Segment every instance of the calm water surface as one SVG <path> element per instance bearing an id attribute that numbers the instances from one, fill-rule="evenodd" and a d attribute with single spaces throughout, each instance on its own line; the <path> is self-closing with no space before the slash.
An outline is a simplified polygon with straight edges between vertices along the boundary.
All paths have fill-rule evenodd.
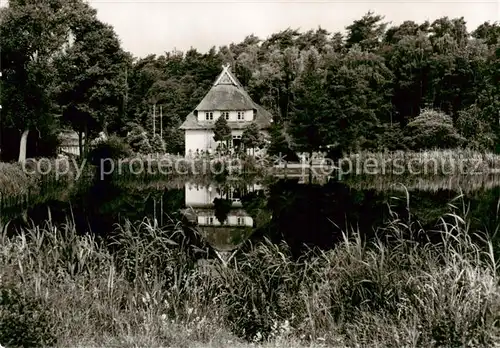
<path id="1" fill-rule="evenodd" d="M 204 180 L 147 183 L 130 181 L 117 183 L 98 182 L 88 187 L 81 187 L 70 194 L 28 207 L 13 207 L 2 211 L 3 225 L 9 220 L 8 229 L 14 231 L 22 226 L 41 223 L 49 218 L 57 224 L 72 219 L 81 233 L 89 232 L 104 236 L 114 229 L 117 223 L 149 219 L 161 227 L 180 220 L 196 229 L 216 250 L 230 252 L 246 241 L 268 238 L 277 242 L 284 239 L 293 250 L 300 251 L 304 245 L 328 248 L 342 237 L 342 231 L 358 230 L 365 236 L 372 236 L 396 216 L 404 223 L 419 222 L 417 227 L 429 231 L 436 230 L 443 216 L 451 212 L 468 213 L 472 229 L 493 232 L 498 226 L 500 183 L 497 177 L 427 178 L 414 178 L 410 180 L 390 181 L 383 177 L 355 178 L 340 182 L 335 180 L 324 180 L 320 183 L 306 184 L 300 179 L 280 179 L 252 182 L 238 181 L 208 182 Z"/>

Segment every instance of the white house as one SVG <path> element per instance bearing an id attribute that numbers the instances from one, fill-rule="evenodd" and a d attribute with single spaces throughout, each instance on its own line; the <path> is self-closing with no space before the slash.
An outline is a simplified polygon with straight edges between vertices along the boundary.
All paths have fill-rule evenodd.
<path id="1" fill-rule="evenodd" d="M 77 132 L 69 130 L 65 130 L 60 132 L 58 136 L 60 143 L 58 150 L 59 154 L 68 155 L 80 156 L 79 137 Z M 82 144 L 84 144 L 85 140 L 83 136 L 82 140 Z"/>
<path id="2" fill-rule="evenodd" d="M 197 151 L 212 152 L 217 148 L 217 144 L 214 139 L 214 133 L 215 121 L 220 117 L 225 117 L 232 132 L 232 140 L 229 145 L 232 147 L 238 147 L 241 143 L 241 137 L 246 126 L 253 122 L 257 124 L 263 133 L 266 133 L 272 122 L 272 115 L 261 106 L 255 103 L 250 97 L 241 84 L 231 72 L 227 64 L 221 73 L 218 77 L 210 90 L 196 108 L 187 117 L 185 121 L 179 128 L 185 130 L 185 155 L 193 154 Z"/>
<path id="3" fill-rule="evenodd" d="M 59 133 L 58 137 L 60 142 L 60 144 L 57 152 L 63 155 L 67 155 L 80 156 L 79 136 L 77 132 L 70 130 L 64 130 Z M 91 145 L 95 145 L 100 142 L 105 140 L 108 138 L 104 132 L 100 132 L 98 137 L 94 139 L 90 142 Z M 82 145 L 85 145 L 85 133 L 82 136 Z"/>
<path id="4" fill-rule="evenodd" d="M 186 184 L 185 189 L 185 204 L 193 214 L 191 219 L 197 226 L 199 232 L 215 250 L 222 252 L 233 251 L 252 234 L 255 226 L 255 220 L 244 209 L 240 199 L 243 192 L 237 189 L 231 188 L 226 191 L 222 192 L 213 186 L 207 186 L 199 187 L 195 185 Z M 226 220 L 222 222 L 217 219 L 214 201 L 217 198 L 231 200 L 231 208 L 228 212 Z M 262 190 L 261 185 L 247 185 L 244 189 L 246 192 L 250 192 Z"/>

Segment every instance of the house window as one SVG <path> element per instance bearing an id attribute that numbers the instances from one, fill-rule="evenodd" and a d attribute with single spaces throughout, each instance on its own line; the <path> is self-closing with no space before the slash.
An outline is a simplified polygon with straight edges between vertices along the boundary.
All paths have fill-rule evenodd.
<path id="1" fill-rule="evenodd" d="M 229 112 L 222 112 L 222 117 L 224 117 L 228 122 L 229 118 Z"/>
<path id="2" fill-rule="evenodd" d="M 210 225 L 214 225 L 214 218 L 212 217 L 208 217 L 207 220 L 207 224 Z"/>
<path id="3" fill-rule="evenodd" d="M 238 217 L 237 220 L 237 224 L 240 226 L 244 225 L 244 218 L 242 217 Z"/>
<path id="4" fill-rule="evenodd" d="M 244 120 L 245 118 L 245 112 L 243 111 L 241 111 L 237 113 L 237 119 L 240 120 Z"/>
<path id="5" fill-rule="evenodd" d="M 213 120 L 213 112 L 206 112 L 205 114 L 206 120 Z"/>

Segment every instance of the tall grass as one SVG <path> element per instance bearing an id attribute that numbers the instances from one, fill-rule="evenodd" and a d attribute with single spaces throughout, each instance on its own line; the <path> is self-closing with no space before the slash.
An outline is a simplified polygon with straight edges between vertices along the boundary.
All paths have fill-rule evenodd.
<path id="1" fill-rule="evenodd" d="M 379 192 L 385 192 L 393 190 L 402 190 L 407 189 L 413 191 L 417 190 L 431 192 L 437 192 L 443 190 L 462 191 L 468 193 L 491 190 L 500 186 L 500 174 L 492 174 L 488 175 L 461 175 L 439 176 L 414 176 L 410 175 L 393 177 L 395 176 L 373 175 L 347 176 L 342 181 L 353 188 L 361 190 L 375 190 Z"/>
<path id="2" fill-rule="evenodd" d="M 59 161 L 56 166 L 56 159 L 45 159 L 43 160 L 32 160 L 28 161 L 24 164 L 16 163 L 8 163 L 0 162 L 0 195 L 9 197 L 10 196 L 23 195 L 29 193 L 39 193 L 43 184 L 51 181 L 63 184 L 68 184 L 74 181 L 76 174 L 76 170 L 70 162 Z M 60 172 L 55 172 L 57 167 Z"/>
<path id="3" fill-rule="evenodd" d="M 376 240 L 364 241 L 357 232 L 346 233 L 343 242 L 330 251 L 312 250 L 299 259 L 293 259 L 287 246 L 264 241 L 242 251 L 226 266 L 208 258 L 207 246 L 175 222 L 161 229 L 148 221 L 118 226 L 109 244 L 88 235 L 77 235 L 71 221 L 57 228 L 49 221 L 46 225 L 22 231 L 14 236 L 3 235 L 0 244 L 0 288 L 6 303 L 21 304 L 0 306 L 0 343 L 8 346 L 27 342 L 61 346 L 111 346 L 237 347 L 258 341 L 267 346 L 283 347 L 304 346 L 419 346 L 491 346 L 499 343 L 500 291 L 497 265 L 492 244 L 485 238 L 480 242 L 473 242 L 466 215 L 453 214 L 442 220 L 440 243 L 420 243 L 402 236 L 418 231 L 418 224 L 400 220 L 395 214 Z M 19 327 L 27 328 L 21 338 L 16 334 Z M 30 322 L 33 313 L 42 319 Z M 5 324 L 14 320 L 17 324 L 15 328 Z"/>
<path id="4" fill-rule="evenodd" d="M 344 171 L 350 169 L 351 173 L 372 175 L 377 174 L 389 175 L 393 174 L 400 175 L 413 175 L 417 174 L 421 176 L 430 175 L 463 175 L 467 174 L 471 175 L 481 174 L 485 175 L 499 173 L 500 167 L 500 155 L 480 152 L 464 149 L 457 149 L 453 150 L 430 150 L 418 152 L 399 151 L 393 152 L 364 152 L 346 155 L 342 164 Z M 352 168 L 348 168 L 347 163 L 351 163 Z"/>

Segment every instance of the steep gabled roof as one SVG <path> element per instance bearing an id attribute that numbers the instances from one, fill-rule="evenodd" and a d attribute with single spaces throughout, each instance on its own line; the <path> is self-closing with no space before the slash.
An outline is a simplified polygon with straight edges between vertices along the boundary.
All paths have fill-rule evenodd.
<path id="1" fill-rule="evenodd" d="M 187 117 L 185 121 L 179 129 L 211 129 L 215 126 L 213 122 L 198 121 L 197 116 L 198 111 L 225 111 L 252 110 L 256 113 L 255 122 L 262 128 L 267 128 L 271 125 L 272 119 L 272 115 L 261 106 L 255 103 L 247 93 L 242 85 L 229 69 L 229 65 L 225 65 L 221 73 L 215 81 L 213 86 L 196 108 Z M 227 122 L 232 129 L 242 129 L 249 123 L 247 122 Z"/>

